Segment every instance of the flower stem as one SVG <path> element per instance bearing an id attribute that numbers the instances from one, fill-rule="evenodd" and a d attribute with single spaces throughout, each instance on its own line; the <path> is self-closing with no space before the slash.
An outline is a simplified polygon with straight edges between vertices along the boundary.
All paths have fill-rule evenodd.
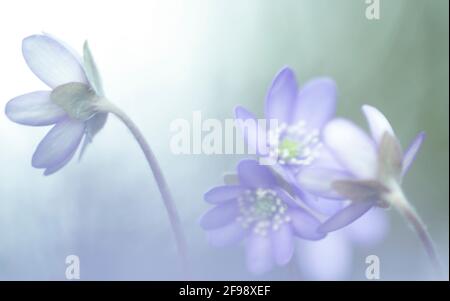
<path id="1" fill-rule="evenodd" d="M 141 132 L 135 124 L 120 108 L 109 102 L 104 102 L 105 107 L 104 110 L 113 114 L 121 120 L 128 128 L 140 146 L 146 158 L 155 179 L 165 205 L 167 212 L 175 238 L 179 255 L 181 259 L 182 268 L 185 275 L 187 278 L 189 275 L 189 267 L 187 255 L 187 246 L 176 207 L 164 176 L 156 158 L 150 147 Z"/>
<path id="2" fill-rule="evenodd" d="M 421 242 L 424 247 L 427 254 L 430 259 L 433 266 L 436 272 L 439 276 L 443 276 L 443 270 L 432 239 L 428 231 L 426 226 L 421 219 L 414 207 L 410 204 L 399 185 L 396 183 L 390 186 L 390 192 L 386 195 L 385 200 L 395 207 L 405 218 L 408 223 L 414 230 L 418 236 Z"/>

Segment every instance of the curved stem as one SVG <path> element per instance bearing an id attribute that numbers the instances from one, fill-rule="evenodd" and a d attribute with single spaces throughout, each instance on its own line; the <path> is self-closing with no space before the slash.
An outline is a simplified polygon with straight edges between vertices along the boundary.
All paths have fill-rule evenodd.
<path id="1" fill-rule="evenodd" d="M 189 274 L 189 269 L 187 255 L 187 246 L 176 207 L 164 176 L 156 158 L 149 145 L 138 128 L 130 118 L 120 109 L 111 103 L 106 101 L 104 110 L 113 114 L 121 120 L 128 128 L 140 146 L 145 156 L 153 174 L 165 205 L 167 212 L 175 238 L 179 255 L 180 255 L 183 271 L 187 277 Z"/>
<path id="2" fill-rule="evenodd" d="M 391 191 L 386 196 L 386 200 L 396 208 L 405 218 L 409 224 L 414 230 L 422 243 L 427 254 L 430 259 L 433 266 L 436 272 L 441 276 L 443 275 L 441 264 L 438 256 L 436 251 L 434 243 L 428 231 L 426 226 L 421 219 L 417 212 L 414 208 L 408 201 L 401 188 L 398 184 L 391 185 Z"/>

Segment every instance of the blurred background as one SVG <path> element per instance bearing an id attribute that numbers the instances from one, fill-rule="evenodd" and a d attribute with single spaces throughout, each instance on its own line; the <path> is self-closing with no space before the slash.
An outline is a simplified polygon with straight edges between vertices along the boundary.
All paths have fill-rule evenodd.
<path id="1" fill-rule="evenodd" d="M 26 66 L 21 53 L 21 41 L 26 36 L 44 31 L 59 37 L 80 51 L 84 40 L 88 39 L 102 75 L 107 96 L 131 116 L 144 133 L 159 159 L 175 198 L 188 239 L 194 279 L 227 280 L 265 279 L 280 280 L 347 279 L 365 280 L 366 256 L 376 254 L 381 260 L 381 280 L 432 280 L 432 270 L 417 238 L 395 211 L 386 211 L 382 234 L 368 244 L 356 243 L 351 239 L 341 237 L 346 230 L 332 234 L 337 253 L 325 254 L 316 271 L 303 263 L 311 243 L 299 241 L 296 257 L 289 267 L 277 268 L 263 276 L 255 276 L 246 271 L 243 246 L 216 249 L 207 244 L 205 234 L 198 225 L 198 219 L 209 207 L 203 200 L 203 193 L 211 187 L 222 183 L 222 173 L 233 170 L 240 156 L 172 155 L 169 148 L 170 124 L 176 118 L 192 119 L 192 111 L 200 109 L 204 118 L 232 118 L 234 105 L 240 104 L 262 116 L 265 93 L 274 75 L 284 66 L 289 65 L 295 70 L 300 83 L 316 76 L 326 75 L 336 79 L 339 91 L 338 113 L 366 127 L 360 108 L 362 104 L 370 104 L 382 110 L 391 122 L 405 148 L 420 130 L 427 131 L 427 139 L 404 183 L 406 193 L 421 215 L 437 245 L 448 276 L 449 242 L 449 74 L 448 0 L 381 0 L 380 20 L 368 20 L 365 15 L 367 5 L 364 0 L 333 1 L 325 0 L 241 1 L 237 0 L 141 1 L 28 1 L 19 0 L 0 3 L 0 103 L 2 108 L 12 97 L 47 88 Z M 31 168 L 31 155 L 48 128 L 26 127 L 10 122 L 2 112 L 0 116 L 0 280 L 65 280 L 65 257 L 74 253 L 81 259 L 81 280 L 173 280 L 181 277 L 174 241 L 158 190 L 139 148 L 125 127 L 112 117 L 79 163 L 75 160 L 55 175 L 44 177 L 39 170 Z M 370 236 L 363 231 L 358 236 L 363 239 Z"/>

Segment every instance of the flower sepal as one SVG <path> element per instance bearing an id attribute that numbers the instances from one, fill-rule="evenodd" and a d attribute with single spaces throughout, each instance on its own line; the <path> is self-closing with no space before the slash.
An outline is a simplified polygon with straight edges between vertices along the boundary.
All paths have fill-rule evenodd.
<path id="1" fill-rule="evenodd" d="M 76 82 L 73 82 L 64 84 L 57 87 L 53 90 L 50 96 L 52 101 L 59 106 L 72 118 L 81 121 L 85 121 L 89 119 L 99 112 L 99 105 L 102 101 L 102 98 L 97 95 L 88 85 Z"/>

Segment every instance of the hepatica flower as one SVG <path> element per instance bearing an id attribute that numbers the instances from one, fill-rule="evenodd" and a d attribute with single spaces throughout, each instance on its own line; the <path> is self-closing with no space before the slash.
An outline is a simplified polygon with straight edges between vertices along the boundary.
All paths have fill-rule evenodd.
<path id="1" fill-rule="evenodd" d="M 43 126 L 54 125 L 38 146 L 32 158 L 32 165 L 37 168 L 44 169 L 44 175 L 51 175 L 66 165 L 75 154 L 84 138 L 80 156 L 96 134 L 102 129 L 106 122 L 109 112 L 119 118 L 128 128 L 140 146 L 152 171 L 166 207 L 184 269 L 187 270 L 186 245 L 176 209 L 168 186 L 157 161 L 149 145 L 136 125 L 124 112 L 106 98 L 103 89 L 100 76 L 87 43 L 84 44 L 83 58 L 64 43 L 46 34 L 29 36 L 24 39 L 22 47 L 25 60 L 32 72 L 46 84 L 51 90 L 45 91 L 36 91 L 15 98 L 7 103 L 5 111 L 7 116 L 13 121 L 21 124 L 33 126 Z"/>
<path id="2" fill-rule="evenodd" d="M 419 133 L 405 152 L 402 151 L 400 144 L 389 122 L 381 112 L 373 107 L 366 105 L 363 110 L 369 125 L 371 136 L 367 135 L 365 132 L 348 120 L 339 118 L 329 122 L 323 132 L 323 141 L 341 163 L 348 172 L 344 175 L 343 171 L 330 169 L 311 169 L 301 176 L 306 178 L 310 189 L 327 194 L 331 188 L 344 198 L 352 201 L 349 205 L 332 216 L 319 227 L 319 231 L 328 232 L 342 228 L 354 221 L 374 206 L 385 207 L 392 206 L 402 213 L 418 234 L 435 266 L 439 269 L 438 259 L 431 239 L 422 221 L 403 193 L 401 186 L 402 180 L 412 163 L 425 137 L 425 133 Z"/>
<path id="3" fill-rule="evenodd" d="M 59 170 L 69 162 L 76 152 L 83 139 L 85 147 L 104 125 L 107 119 L 107 113 L 96 110 L 94 105 L 104 96 L 101 81 L 87 43 L 84 46 L 84 55 L 83 59 L 61 42 L 46 34 L 29 36 L 23 40 L 22 49 L 25 60 L 32 72 L 53 90 L 47 91 L 35 91 L 15 98 L 8 102 L 5 111 L 7 116 L 13 121 L 21 124 L 33 126 L 43 126 L 54 125 L 38 146 L 32 158 L 32 165 L 37 168 L 43 168 L 45 175 L 49 175 Z"/>
<path id="4" fill-rule="evenodd" d="M 256 274 L 267 272 L 275 265 L 286 265 L 291 259 L 294 252 L 294 236 L 312 240 L 322 239 L 325 235 L 316 231 L 321 222 L 299 206 L 291 196 L 279 186 L 276 177 L 268 167 L 261 165 L 256 160 L 242 160 L 237 167 L 238 179 L 237 183 L 213 188 L 205 194 L 205 200 L 215 206 L 201 218 L 200 224 L 207 232 L 209 240 L 214 246 L 224 246 L 245 240 L 246 258 L 247 267 L 250 271 Z"/>
<path id="5" fill-rule="evenodd" d="M 336 104 L 336 85 L 330 78 L 320 78 L 309 81 L 300 90 L 294 73 L 290 68 L 285 68 L 278 73 L 273 81 L 266 98 L 265 105 L 265 113 L 266 127 L 262 127 L 254 115 L 239 105 L 235 110 L 236 119 L 241 122 L 245 141 L 249 149 L 255 150 L 261 162 L 265 162 L 283 178 L 303 201 L 314 204 L 318 198 L 303 188 L 301 183 L 297 180 L 297 176 L 305 170 L 314 167 L 324 166 L 335 169 L 339 164 L 324 145 L 321 140 L 321 133 L 326 123 L 334 117 Z M 269 126 L 272 120 L 278 121 L 276 126 Z M 248 126 L 250 121 L 257 125 L 253 127 Z"/>

